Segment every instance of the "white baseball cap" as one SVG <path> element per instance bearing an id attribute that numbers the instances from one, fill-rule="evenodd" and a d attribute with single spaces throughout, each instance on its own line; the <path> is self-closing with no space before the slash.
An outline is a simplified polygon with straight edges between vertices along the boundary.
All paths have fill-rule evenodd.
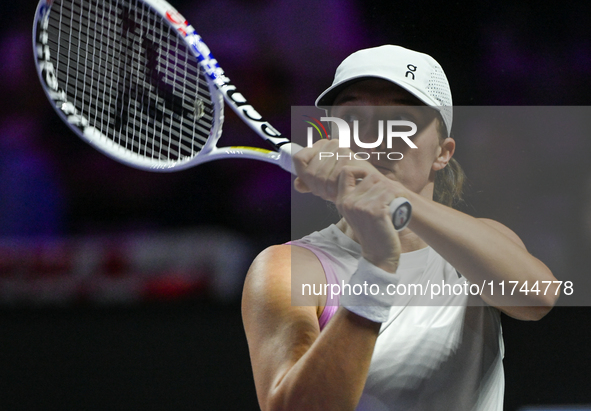
<path id="1" fill-rule="evenodd" d="M 427 105 L 436 108 L 440 113 L 446 126 L 449 135 L 452 125 L 453 113 L 451 92 L 447 78 L 441 66 L 429 55 L 393 45 L 385 45 L 377 47 L 359 50 L 346 58 L 337 68 L 333 84 L 319 96 L 316 102 L 316 107 L 326 109 L 332 105 L 337 95 L 347 86 L 364 78 L 380 78 L 392 82 L 401 87 Z"/>

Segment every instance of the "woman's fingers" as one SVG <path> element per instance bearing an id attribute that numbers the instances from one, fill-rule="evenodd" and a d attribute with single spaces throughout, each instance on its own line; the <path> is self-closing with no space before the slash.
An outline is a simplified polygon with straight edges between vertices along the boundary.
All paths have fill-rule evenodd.
<path id="1" fill-rule="evenodd" d="M 357 241 L 361 244 L 364 256 L 367 260 L 388 271 L 396 272 L 400 251 L 399 239 L 390 219 L 388 207 L 390 202 L 398 196 L 399 184 L 387 178 L 367 161 L 355 159 L 354 153 L 349 149 L 339 147 L 337 140 L 320 140 L 311 147 L 300 150 L 294 157 L 294 163 L 297 175 L 294 185 L 298 192 L 308 192 L 335 203 L 337 207 L 355 233 Z"/>
<path id="2" fill-rule="evenodd" d="M 368 161 L 356 159 L 354 154 L 350 149 L 339 147 L 338 140 L 320 140 L 311 147 L 305 148 L 299 151 L 294 157 L 294 163 L 297 176 L 294 185 L 295 189 L 300 192 L 310 192 L 322 198 L 333 202 L 336 201 L 337 195 L 339 188 L 339 180 L 342 168 L 352 166 L 365 170 L 365 172 L 360 174 L 360 179 L 369 173 L 377 171 Z"/>
<path id="3" fill-rule="evenodd" d="M 320 153 L 325 152 L 332 152 L 334 144 L 329 140 L 319 140 L 311 147 L 306 147 L 301 150 L 293 157 L 293 161 L 297 177 L 294 183 L 294 186 L 296 190 L 303 193 L 310 192 L 315 194 L 315 186 L 319 185 L 314 180 L 314 176 L 317 175 L 319 167 L 324 164 L 319 162 Z"/>
<path id="4" fill-rule="evenodd" d="M 387 179 L 383 175 L 371 174 L 366 176 L 362 182 L 357 183 L 358 178 L 363 175 L 361 170 L 350 167 L 344 167 L 339 182 L 339 195 L 336 203 L 338 209 L 354 232 L 357 240 L 362 247 L 363 255 L 367 260 L 389 272 L 395 272 L 397 267 L 400 253 L 400 245 L 398 234 L 393 227 L 389 213 L 389 205 L 396 197 L 396 183 Z"/>

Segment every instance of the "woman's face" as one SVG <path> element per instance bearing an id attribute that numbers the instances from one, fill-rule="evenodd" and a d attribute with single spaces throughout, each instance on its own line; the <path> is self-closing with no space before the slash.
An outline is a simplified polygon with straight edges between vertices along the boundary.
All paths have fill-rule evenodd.
<path id="1" fill-rule="evenodd" d="M 358 147 L 351 137 L 351 149 L 356 152 L 365 152 L 370 154 L 370 162 L 387 177 L 400 182 L 409 189 L 418 193 L 428 190 L 432 192 L 435 172 L 444 167 L 452 156 L 455 145 L 452 139 L 440 139 L 438 127 L 440 121 L 436 110 L 425 105 L 405 90 L 389 81 L 378 79 L 368 79 L 352 84 L 338 94 L 330 112 L 331 116 L 340 118 L 348 122 L 352 135 L 354 128 L 354 121 L 357 120 L 359 140 L 364 143 L 372 143 L 378 141 L 379 129 L 379 121 L 382 120 L 383 141 L 378 147 L 370 149 Z M 413 122 L 417 127 L 417 132 L 409 138 L 418 148 L 411 148 L 409 144 L 399 137 L 388 139 L 386 127 L 388 120 L 404 120 Z M 409 131 L 408 127 L 394 127 L 394 131 Z M 401 153 L 403 157 L 400 161 L 400 155 L 386 155 L 393 152 Z M 388 147 L 389 139 L 392 144 Z"/>

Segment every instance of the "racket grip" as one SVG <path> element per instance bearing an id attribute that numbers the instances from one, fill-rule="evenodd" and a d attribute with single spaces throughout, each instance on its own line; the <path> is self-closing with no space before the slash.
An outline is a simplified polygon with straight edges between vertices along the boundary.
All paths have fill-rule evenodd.
<path id="1" fill-rule="evenodd" d="M 389 211 L 394 227 L 396 231 L 400 231 L 407 227 L 411 219 L 412 213 L 412 207 L 410 201 L 403 197 L 398 197 L 392 201 L 389 206 Z"/>
<path id="2" fill-rule="evenodd" d="M 293 164 L 293 156 L 303 148 L 299 145 L 295 143 L 288 143 L 283 145 L 279 148 L 280 156 L 279 161 L 279 165 L 285 170 L 289 172 L 294 175 L 296 175 L 295 168 Z"/>

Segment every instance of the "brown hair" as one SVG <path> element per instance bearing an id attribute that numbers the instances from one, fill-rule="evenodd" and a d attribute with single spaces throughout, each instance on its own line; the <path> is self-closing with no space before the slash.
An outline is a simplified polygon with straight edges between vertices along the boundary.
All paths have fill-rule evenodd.
<path id="1" fill-rule="evenodd" d="M 467 177 L 459 163 L 452 157 L 446 167 L 436 172 L 434 186 L 433 200 L 450 207 L 456 207 L 463 203 L 464 184 L 465 184 Z M 445 124 L 438 115 L 438 130 L 440 141 L 444 140 L 448 135 Z"/>

